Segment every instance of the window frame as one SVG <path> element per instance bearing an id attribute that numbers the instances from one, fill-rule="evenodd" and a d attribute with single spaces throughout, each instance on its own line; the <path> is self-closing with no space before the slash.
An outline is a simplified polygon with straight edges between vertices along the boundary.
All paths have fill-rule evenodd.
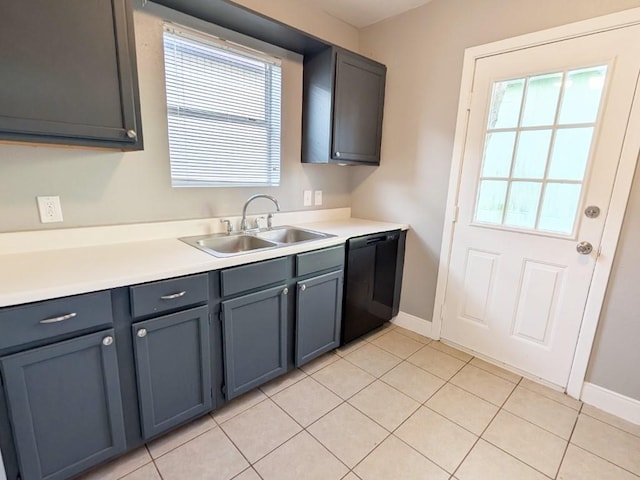
<path id="1" fill-rule="evenodd" d="M 248 187 L 271 187 L 280 185 L 282 158 L 282 60 L 278 57 L 222 38 L 212 34 L 199 31 L 166 21 L 163 25 L 162 36 L 165 97 L 167 112 L 167 130 L 168 134 L 171 183 L 173 188 L 188 188 L 211 187 L 225 188 Z M 195 43 L 199 46 L 210 47 L 213 55 L 217 52 L 225 52 L 231 55 L 229 63 L 234 64 L 242 69 L 250 70 L 242 59 L 261 62 L 266 68 L 264 75 L 264 113 L 262 119 L 254 118 L 250 115 L 231 114 L 211 109 L 190 108 L 170 101 L 169 84 L 167 42 L 168 37 Z M 264 148 L 265 152 L 263 160 L 259 165 L 264 171 L 264 180 L 252 181 L 250 176 L 240 174 L 241 180 L 214 180 L 198 177 L 198 173 L 193 173 L 190 178 L 176 174 L 175 169 L 195 168 L 189 165 L 189 161 L 172 156 L 172 147 L 171 143 L 172 129 L 170 124 L 172 119 L 199 120 L 222 123 L 228 125 L 243 125 L 263 128 L 265 137 Z M 220 166 L 219 172 L 241 172 L 246 163 L 228 159 Z M 216 172 L 216 167 L 210 167 L 206 172 L 212 174 Z M 174 67 L 181 68 L 175 61 L 169 68 Z M 179 133 L 179 129 L 174 129 L 173 134 Z M 174 49 L 178 42 L 173 42 Z"/>

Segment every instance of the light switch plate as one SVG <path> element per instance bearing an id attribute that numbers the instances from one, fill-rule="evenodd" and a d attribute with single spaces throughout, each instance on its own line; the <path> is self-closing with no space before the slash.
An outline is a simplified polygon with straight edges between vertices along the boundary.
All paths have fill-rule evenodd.
<path id="1" fill-rule="evenodd" d="M 304 190 L 303 201 L 304 206 L 312 206 L 312 191 L 310 190 Z"/>
<path id="2" fill-rule="evenodd" d="M 37 201 L 41 223 L 46 223 L 63 222 L 63 218 L 60 200 L 59 196 L 38 196 Z"/>
<path id="3" fill-rule="evenodd" d="M 315 190 L 315 195 L 314 202 L 315 206 L 321 206 L 323 202 L 323 195 L 321 190 L 317 190 L 316 192 Z"/>

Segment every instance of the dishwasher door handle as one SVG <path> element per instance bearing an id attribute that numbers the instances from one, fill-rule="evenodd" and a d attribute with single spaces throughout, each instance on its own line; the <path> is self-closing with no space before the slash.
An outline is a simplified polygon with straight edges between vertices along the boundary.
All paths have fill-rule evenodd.
<path id="1" fill-rule="evenodd" d="M 387 240 L 387 236 L 386 235 L 384 236 L 376 237 L 368 239 L 366 243 L 366 245 L 373 245 Z"/>

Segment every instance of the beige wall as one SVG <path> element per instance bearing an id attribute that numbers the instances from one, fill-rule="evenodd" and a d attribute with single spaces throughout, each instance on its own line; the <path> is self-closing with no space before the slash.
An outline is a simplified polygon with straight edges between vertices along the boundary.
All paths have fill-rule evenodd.
<path id="1" fill-rule="evenodd" d="M 640 6 L 640 0 L 433 0 L 431 3 L 363 30 L 360 42 L 361 52 L 387 64 L 388 70 L 381 167 L 352 169 L 352 208 L 354 216 L 409 223 L 413 227 L 409 236 L 401 310 L 431 321 L 439 259 L 463 58 L 465 48 L 629 8 Z"/>
<path id="2" fill-rule="evenodd" d="M 302 193 L 304 189 L 323 190 L 324 207 L 350 206 L 350 190 L 347 171 L 336 166 L 304 165 L 300 163 L 302 81 L 301 57 L 287 52 L 275 51 L 285 56 L 283 64 L 282 165 L 281 186 L 272 188 L 215 188 L 173 189 L 170 184 L 161 36 L 161 21 L 151 13 L 170 12 L 152 4 L 135 13 L 136 37 L 145 151 L 128 153 L 96 151 L 78 149 L 0 145 L 0 232 L 208 217 L 238 214 L 245 199 L 254 192 L 269 193 L 279 198 L 283 210 L 303 210 Z M 309 7 L 300 6 L 295 10 L 297 26 L 354 50 L 358 48 L 358 31 L 349 25 Z M 40 225 L 36 205 L 37 195 L 60 195 L 65 221 L 61 224 Z M 259 3 L 263 12 L 288 21 L 292 0 L 272 0 Z M 190 23 L 188 17 L 176 16 L 175 21 Z M 206 24 L 195 21 L 191 25 L 209 28 Z M 220 33 L 220 29 L 212 28 L 213 33 Z M 230 36 L 238 42 L 238 36 Z"/>

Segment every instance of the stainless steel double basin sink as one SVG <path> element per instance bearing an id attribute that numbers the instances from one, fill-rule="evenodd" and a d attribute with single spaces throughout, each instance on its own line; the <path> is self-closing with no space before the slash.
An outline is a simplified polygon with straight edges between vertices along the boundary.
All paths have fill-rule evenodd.
<path id="1" fill-rule="evenodd" d="M 178 239 L 216 257 L 227 257 L 270 249 L 274 249 L 296 244 L 334 237 L 334 235 L 291 227 L 275 227 L 277 228 L 226 234 L 216 234 L 199 236 L 185 237 Z"/>

